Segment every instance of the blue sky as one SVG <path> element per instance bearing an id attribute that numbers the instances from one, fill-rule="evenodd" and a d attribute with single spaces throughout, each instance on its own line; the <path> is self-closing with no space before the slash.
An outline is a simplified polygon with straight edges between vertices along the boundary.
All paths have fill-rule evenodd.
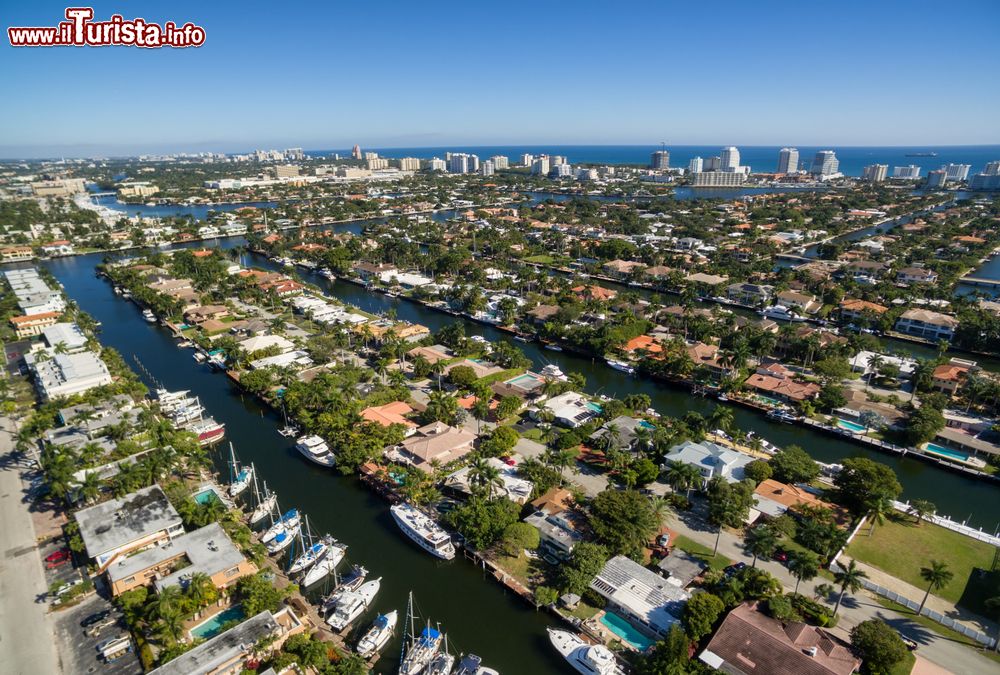
<path id="1" fill-rule="evenodd" d="M 132 2 L 94 2 L 96 19 L 116 13 L 157 22 L 193 22 L 206 28 L 207 43 L 199 49 L 73 48 L 13 49 L 4 38 L 0 58 L 6 96 L 0 108 L 0 156 L 152 152 L 183 149 L 239 150 L 257 147 L 434 146 L 453 144 L 655 144 L 662 140 L 675 144 L 924 145 L 999 143 L 998 33 L 1000 2 L 799 2 L 524 2 L 184 2 Z M 4 27 L 54 25 L 62 18 L 65 4 L 2 0 Z"/>

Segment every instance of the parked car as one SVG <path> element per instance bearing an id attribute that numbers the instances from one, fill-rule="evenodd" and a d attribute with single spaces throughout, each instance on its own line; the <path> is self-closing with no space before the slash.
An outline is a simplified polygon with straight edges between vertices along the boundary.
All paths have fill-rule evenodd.
<path id="1" fill-rule="evenodd" d="M 723 570 L 727 577 L 733 576 L 740 571 L 747 567 L 746 563 L 741 561 L 727 567 Z"/>
<path id="2" fill-rule="evenodd" d="M 71 553 L 68 548 L 62 548 L 47 555 L 44 559 L 46 563 L 59 562 L 69 560 Z"/>
<path id="3" fill-rule="evenodd" d="M 778 548 L 773 555 L 774 560 L 781 562 L 787 562 L 789 558 L 788 552 L 783 550 L 783 549 Z"/>
<path id="4" fill-rule="evenodd" d="M 80 623 L 80 626 L 85 628 L 94 625 L 111 615 L 111 609 L 106 609 L 91 614 L 83 619 Z"/>

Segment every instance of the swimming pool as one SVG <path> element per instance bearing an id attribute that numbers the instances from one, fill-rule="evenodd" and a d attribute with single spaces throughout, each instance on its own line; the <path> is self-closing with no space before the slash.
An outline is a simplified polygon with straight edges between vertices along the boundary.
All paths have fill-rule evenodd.
<path id="1" fill-rule="evenodd" d="M 934 454 L 964 462 L 969 461 L 969 456 L 968 454 L 932 443 L 927 443 L 925 447 L 925 451 Z"/>
<path id="2" fill-rule="evenodd" d="M 522 374 L 512 379 L 507 381 L 507 384 L 516 385 L 526 385 L 537 384 L 540 380 L 536 377 L 532 375 L 526 374 Z"/>
<path id="3" fill-rule="evenodd" d="M 601 616 L 600 621 L 608 630 L 639 651 L 643 652 L 655 642 L 639 631 L 623 618 L 612 612 L 608 611 Z"/>
<path id="4" fill-rule="evenodd" d="M 866 432 L 866 427 L 863 426 L 854 422 L 838 418 L 837 422 L 837 426 L 841 428 L 852 432 L 861 434 Z"/>
<path id="5" fill-rule="evenodd" d="M 216 492 L 213 488 L 209 487 L 195 494 L 193 498 L 199 505 L 205 505 L 217 501 L 221 501 L 221 500 Z"/>
<path id="6" fill-rule="evenodd" d="M 602 406 L 596 403 L 587 401 L 586 405 L 590 410 L 599 414 L 603 412 Z"/>
<path id="7" fill-rule="evenodd" d="M 245 619 L 245 615 L 241 605 L 235 605 L 212 617 L 206 621 L 192 628 L 189 632 L 192 638 L 203 639 L 209 639 L 221 632 L 223 625 L 234 620 L 239 621 Z"/>

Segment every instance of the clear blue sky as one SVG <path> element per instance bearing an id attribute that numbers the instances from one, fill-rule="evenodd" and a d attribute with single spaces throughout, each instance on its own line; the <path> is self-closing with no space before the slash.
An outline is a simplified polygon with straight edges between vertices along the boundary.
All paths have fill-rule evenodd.
<path id="1" fill-rule="evenodd" d="M 97 19 L 117 13 L 150 21 L 191 21 L 207 28 L 207 43 L 199 49 L 76 48 L 12 49 L 4 36 L 0 64 L 5 96 L 0 109 L 0 156 L 152 152 L 183 149 L 239 150 L 260 147 L 438 146 L 452 144 L 654 144 L 664 139 L 673 144 L 927 145 L 1000 143 L 999 1 L 733 2 L 484 2 L 304 1 L 264 2 L 93 2 Z M 66 4 L 2 0 L 4 27 L 56 25 Z"/>

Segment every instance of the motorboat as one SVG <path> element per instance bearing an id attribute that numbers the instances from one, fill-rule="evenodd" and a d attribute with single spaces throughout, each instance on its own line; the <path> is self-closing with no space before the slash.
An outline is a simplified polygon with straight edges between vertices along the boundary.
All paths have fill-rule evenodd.
<path id="1" fill-rule="evenodd" d="M 142 311 L 143 318 L 150 323 L 154 323 L 158 320 L 155 315 L 151 309 L 147 308 Z"/>
<path id="2" fill-rule="evenodd" d="M 330 467 L 334 466 L 336 459 L 325 440 L 319 436 L 315 435 L 307 435 L 298 438 L 295 446 L 299 452 L 312 461 L 322 466 Z"/>
<path id="3" fill-rule="evenodd" d="M 384 647 L 393 634 L 398 621 L 398 612 L 394 610 L 386 614 L 378 615 L 372 625 L 357 644 L 356 650 L 359 655 L 365 658 L 375 655 Z"/>
<path id="4" fill-rule="evenodd" d="M 624 675 L 624 671 L 618 663 L 613 653 L 603 645 L 593 645 L 586 642 L 577 635 L 568 631 L 551 628 L 547 628 L 550 642 L 569 664 L 577 671 L 586 675 Z"/>
<path id="5" fill-rule="evenodd" d="M 327 620 L 332 629 L 339 632 L 344 630 L 368 608 L 380 589 L 381 577 L 364 583 L 355 591 L 348 591 L 341 596 L 333 613 Z"/>
<path id="6" fill-rule="evenodd" d="M 335 540 L 331 539 L 328 545 L 326 552 L 320 557 L 316 561 L 306 572 L 302 578 L 301 583 L 302 587 L 308 587 L 316 583 L 334 573 L 336 568 L 346 555 L 347 546 Z"/>
<path id="7" fill-rule="evenodd" d="M 770 418 L 774 419 L 787 424 L 791 424 L 797 421 L 797 417 L 794 415 L 784 410 L 774 409 L 767 413 Z"/>
<path id="8" fill-rule="evenodd" d="M 217 422 L 212 417 L 207 417 L 188 424 L 185 428 L 189 431 L 196 434 L 198 438 L 199 445 L 204 446 L 216 443 L 224 439 L 225 433 L 225 425 Z"/>
<path id="9" fill-rule="evenodd" d="M 324 598 L 321 607 L 321 614 L 327 614 L 335 608 L 341 598 L 346 592 L 355 591 L 365 582 L 368 572 L 365 567 L 356 564 L 352 568 L 352 572 L 337 582 L 332 593 Z"/>
<path id="10" fill-rule="evenodd" d="M 544 346 L 545 349 L 557 352 L 563 352 L 563 347 L 558 344 L 554 343 L 546 343 Z"/>
<path id="11" fill-rule="evenodd" d="M 439 558 L 450 560 L 455 557 L 456 550 L 449 534 L 430 517 L 410 504 L 402 503 L 394 505 L 390 508 L 391 515 L 397 524 L 407 536 L 425 550 Z"/>
<path id="12" fill-rule="evenodd" d="M 499 675 L 498 671 L 494 669 L 486 667 L 482 665 L 482 658 L 474 654 L 468 654 L 461 658 L 452 675 Z"/>
<path id="13" fill-rule="evenodd" d="M 803 322 L 808 319 L 800 316 L 788 308 L 782 305 L 773 305 L 762 310 L 758 313 L 766 318 L 777 320 L 795 322 Z"/>
<path id="14" fill-rule="evenodd" d="M 630 364 L 620 360 L 610 359 L 606 359 L 607 364 L 614 369 L 631 375 L 635 375 L 635 368 Z"/>

